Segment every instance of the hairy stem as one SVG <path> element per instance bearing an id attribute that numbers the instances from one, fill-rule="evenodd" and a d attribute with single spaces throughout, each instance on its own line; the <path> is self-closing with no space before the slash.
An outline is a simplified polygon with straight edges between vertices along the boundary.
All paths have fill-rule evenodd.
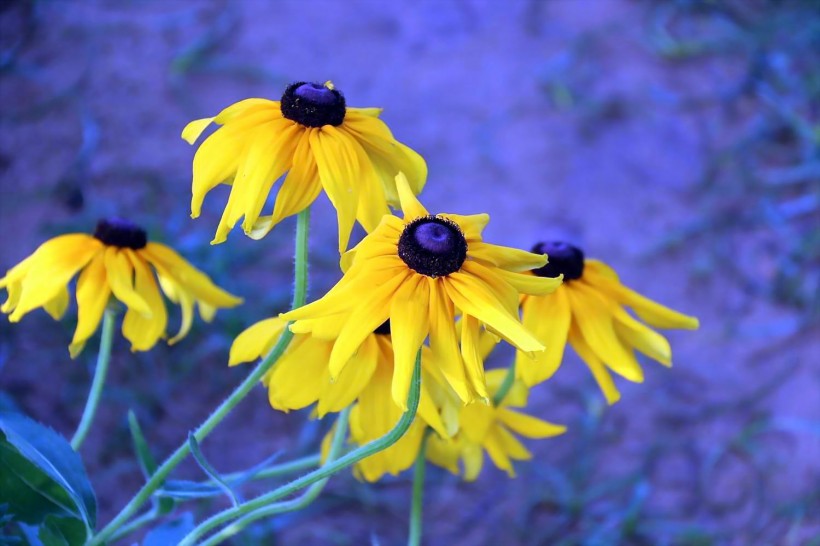
<path id="1" fill-rule="evenodd" d="M 426 463 L 426 448 L 429 435 L 429 429 L 425 434 L 418 454 L 414 466 L 413 485 L 410 521 L 408 540 L 408 546 L 420 546 L 422 534 L 423 504 L 423 497 Z"/>
<path id="2" fill-rule="evenodd" d="M 91 388 L 79 425 L 70 442 L 72 448 L 76 451 L 80 449 L 92 425 L 103 390 L 110 361 L 114 330 L 116 311 L 109 308 L 104 311 L 100 347 Z"/>

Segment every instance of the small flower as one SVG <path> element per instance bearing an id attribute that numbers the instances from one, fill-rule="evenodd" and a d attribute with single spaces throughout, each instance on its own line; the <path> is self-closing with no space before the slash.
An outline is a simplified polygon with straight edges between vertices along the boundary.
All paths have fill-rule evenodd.
<path id="1" fill-rule="evenodd" d="M 671 349 L 667 339 L 627 312 L 625 307 L 631 308 L 639 319 L 656 328 L 698 329 L 699 324 L 697 319 L 665 307 L 643 296 L 621 284 L 617 274 L 609 267 L 598 260 L 586 259 L 580 249 L 562 242 L 536 244 L 534 252 L 548 252 L 551 261 L 544 267 L 532 271 L 536 276 L 549 277 L 563 275 L 564 283 L 552 294 L 541 296 L 525 296 L 522 300 L 522 321 L 547 348 L 544 352 L 536 354 L 534 359 L 519 353 L 516 362 L 518 376 L 529 386 L 546 380 L 553 375 L 561 363 L 565 344 L 569 343 L 588 366 L 609 403 L 615 403 L 620 397 L 608 369 L 633 382 L 643 382 L 643 371 L 635 356 L 636 350 L 667 366 L 671 366 Z"/>
<path id="2" fill-rule="evenodd" d="M 452 439 L 433 435 L 428 439 L 427 456 L 429 461 L 456 474 L 460 474 L 459 461 L 463 464 L 464 480 L 474 481 L 482 470 L 485 450 L 497 468 L 505 471 L 511 477 L 515 477 L 512 460 L 531 460 L 532 455 L 513 433 L 529 438 L 540 439 L 563 434 L 566 428 L 508 408 L 527 406 L 528 390 L 519 381 L 498 406 L 475 403 L 461 407 L 455 400 L 445 399 L 442 414 L 455 415 L 460 430 Z M 495 394 L 508 370 L 502 369 L 487 371 L 487 383 L 491 393 Z"/>
<path id="3" fill-rule="evenodd" d="M 317 403 L 316 414 L 321 419 L 329 412 L 338 412 L 354 403 L 350 417 L 350 441 L 361 446 L 386 434 L 401 419 L 402 411 L 389 394 L 393 374 L 394 358 L 389 323 L 384 323 L 368 336 L 335 381 L 331 380 L 328 368 L 328 360 L 333 347 L 333 341 L 307 335 L 296 335 L 285 353 L 262 381 L 268 388 L 270 404 L 276 409 L 285 411 L 301 409 Z M 425 347 L 422 354 L 422 382 L 418 416 L 406 434 L 393 446 L 360 462 L 355 469 L 357 475 L 367 481 L 378 481 L 386 472 L 395 475 L 411 466 L 419 449 L 424 429 L 428 426 L 444 436 L 448 436 L 437 410 L 428 391 L 434 380 L 428 368 L 431 361 L 430 349 Z M 259 358 L 270 352 L 288 322 L 278 317 L 258 322 L 241 333 L 232 344 L 229 364 L 234 365 Z M 323 326 L 326 332 L 334 332 L 335 323 L 328 320 Z"/>
<path id="4" fill-rule="evenodd" d="M 212 245 L 225 241 L 228 233 L 244 215 L 242 226 L 246 234 L 255 239 L 263 238 L 280 220 L 299 212 L 311 204 L 323 189 L 337 210 L 340 253 L 346 249 L 351 231 L 357 219 L 368 232 L 376 228 L 382 216 L 389 213 L 388 203 L 398 206 L 398 197 L 393 177 L 400 171 L 408 176 L 413 193 L 420 193 L 426 181 L 427 167 L 420 155 L 395 139 L 386 124 L 378 118 L 381 108 L 347 108 L 344 96 L 329 81 L 324 84 L 297 82 L 287 87 L 280 101 L 249 99 L 233 104 L 214 117 L 196 120 L 186 126 L 181 136 L 192 145 L 211 122 L 222 126 L 203 142 L 193 160 L 192 217 L 199 217 L 205 194 L 221 183 L 233 185 Z M 273 184 L 286 173 L 271 214 L 260 216 Z"/>
<path id="5" fill-rule="evenodd" d="M 8 298 L 0 310 L 10 314 L 9 321 L 16 322 L 33 309 L 42 307 L 57 321 L 64 315 L 69 301 L 68 284 L 79 271 L 76 291 L 78 322 L 69 350 L 73 359 L 81 352 L 87 340 L 96 330 L 112 295 L 127 307 L 122 328 L 123 335 L 132 343 L 132 351 L 147 351 L 166 333 L 167 315 L 157 282 L 167 297 L 182 308 L 182 324 L 178 333 L 167 342 L 173 344 L 187 334 L 192 324 L 193 307 L 196 302 L 201 317 L 207 321 L 211 320 L 217 308 L 234 307 L 242 301 L 214 285 L 207 276 L 187 262 L 168 246 L 148 241 L 145 231 L 129 221 L 114 218 L 100 221 L 93 236 L 79 233 L 59 236 L 44 243 L 30 256 L 8 271 L 0 281 L 0 287 L 8 290 Z"/>
<path id="6" fill-rule="evenodd" d="M 519 294 L 547 294 L 560 284 L 560 279 L 546 279 L 519 273 L 546 264 L 546 256 L 481 242 L 481 233 L 490 218 L 486 214 L 467 216 L 448 214 L 430 215 L 415 197 L 405 177 L 400 174 L 396 178 L 404 219 L 385 215 L 378 227 L 341 258 L 345 275 L 324 297 L 306 306 L 284 314 L 283 318 L 297 321 L 290 327 L 294 333 L 307 333 L 316 330 L 317 319 L 331 319 L 341 326 L 330 355 L 329 370 L 332 379 L 336 379 L 365 340 L 381 324 L 390 319 L 395 357 L 392 391 L 394 401 L 404 410 L 417 350 L 429 335 L 429 343 L 447 381 L 465 402 L 488 397 L 485 384 L 483 362 L 476 348 L 480 327 L 485 326 L 524 352 L 540 351 L 544 347 L 522 325 L 518 318 Z M 461 314 L 460 348 L 455 325 L 456 314 Z"/>

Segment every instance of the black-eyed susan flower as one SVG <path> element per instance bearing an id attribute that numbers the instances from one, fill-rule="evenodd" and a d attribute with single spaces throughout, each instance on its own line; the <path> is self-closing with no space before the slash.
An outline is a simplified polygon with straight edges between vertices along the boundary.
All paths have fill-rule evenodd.
<path id="1" fill-rule="evenodd" d="M 601 261 L 584 258 L 583 251 L 562 241 L 537 244 L 533 251 L 549 253 L 550 261 L 547 265 L 534 271 L 535 276 L 552 277 L 563 275 L 564 283 L 554 293 L 542 296 L 525 296 L 522 300 L 522 317 L 524 325 L 546 346 L 546 350 L 532 357 L 519 354 L 516 361 L 517 375 L 530 386 L 550 378 L 560 365 L 566 343 L 570 344 L 587 365 L 610 404 L 618 400 L 620 395 L 609 372 L 610 370 L 633 382 L 643 382 L 643 371 L 635 356 L 636 350 L 667 366 L 671 366 L 671 350 L 668 340 L 645 324 L 658 328 L 683 329 L 697 329 L 699 325 L 697 318 L 674 311 L 643 296 L 621 284 L 617 273 Z M 633 317 L 625 308 L 630 308 L 638 318 Z"/>
<path id="2" fill-rule="evenodd" d="M 159 287 L 171 301 L 182 306 L 182 324 L 178 333 L 168 341 L 173 344 L 187 334 L 192 324 L 194 304 L 198 306 L 200 317 L 209 322 L 218 308 L 233 307 L 242 301 L 213 284 L 205 274 L 198 270 L 167 246 L 148 241 L 146 232 L 130 221 L 115 219 L 100 220 L 93 235 L 78 233 L 59 236 L 44 243 L 31 255 L 10 270 L 0 281 L 0 287 L 8 290 L 8 299 L 0 309 L 9 315 L 9 321 L 15 322 L 34 309 L 42 307 L 57 321 L 63 316 L 69 303 L 69 282 L 79 272 L 76 290 L 78 322 L 69 350 L 72 358 L 79 354 L 86 342 L 97 329 L 109 300 L 113 296 L 127 307 L 122 328 L 123 335 L 131 342 L 133 351 L 147 351 L 166 333 L 167 313 Z"/>
<path id="3" fill-rule="evenodd" d="M 324 84 L 297 82 L 287 87 L 280 101 L 254 98 L 241 101 L 221 111 L 217 116 L 193 121 L 183 130 L 182 137 L 192 145 L 210 123 L 222 126 L 202 142 L 193 160 L 192 217 L 198 218 L 205 195 L 220 183 L 232 184 L 232 188 L 213 242 L 220 243 L 241 218 L 245 234 L 260 239 L 284 218 L 299 212 L 311 204 L 323 189 L 338 212 L 339 252 L 345 251 L 354 224 L 357 219 L 368 232 L 375 228 L 383 215 L 389 213 L 388 204 L 399 205 L 393 177 L 400 171 L 406 173 L 412 191 L 417 194 L 423 188 L 427 174 L 426 164 L 419 154 L 395 139 L 386 124 L 379 119 L 381 108 L 348 108 L 344 96 L 329 82 Z M 262 211 L 274 183 L 286 173 L 271 213 L 263 216 Z"/>
<path id="4" fill-rule="evenodd" d="M 364 341 L 381 324 L 390 319 L 395 362 L 391 388 L 394 401 L 405 410 L 416 352 L 428 336 L 430 346 L 448 382 L 465 402 L 478 398 L 488 399 L 478 341 L 482 325 L 525 352 L 541 351 L 544 346 L 522 326 L 518 316 L 519 294 L 548 294 L 560 284 L 560 279 L 549 279 L 519 273 L 546 264 L 546 256 L 484 243 L 480 234 L 490 218 L 485 214 L 466 216 L 447 214 L 431 215 L 416 199 L 406 178 L 400 174 L 396 179 L 404 219 L 385 215 L 378 227 L 341 258 L 345 275 L 322 299 L 284 314 L 283 318 L 297 321 L 290 327 L 294 333 L 310 333 L 329 319 L 341 325 L 329 358 L 329 374 L 335 381 Z M 455 324 L 456 314 L 461 314 L 460 345 Z"/>
<path id="5" fill-rule="evenodd" d="M 528 399 L 528 389 L 519 381 L 497 406 L 478 403 L 461 406 L 453 397 L 445 396 L 441 401 L 443 415 L 452 416 L 458 422 L 458 432 L 451 438 L 431 435 L 427 448 L 427 457 L 429 461 L 456 474 L 462 473 L 459 463 L 463 466 L 464 480 L 474 481 L 482 470 L 485 451 L 496 467 L 506 472 L 511 477 L 515 476 L 512 460 L 531 460 L 532 454 L 516 437 L 514 433 L 527 438 L 542 439 L 562 434 L 566 428 L 511 409 L 526 407 Z M 492 395 L 499 389 L 507 372 L 504 368 L 487 371 L 487 383 Z"/>

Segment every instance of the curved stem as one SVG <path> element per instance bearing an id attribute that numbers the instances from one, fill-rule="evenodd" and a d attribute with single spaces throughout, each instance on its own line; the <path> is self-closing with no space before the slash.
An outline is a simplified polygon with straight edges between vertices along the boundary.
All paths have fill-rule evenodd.
<path id="1" fill-rule="evenodd" d="M 511 389 L 515 381 L 515 373 L 516 371 L 515 360 L 510 365 L 504 378 L 501 384 L 493 397 L 493 403 L 495 406 L 499 406 Z"/>
<path id="2" fill-rule="evenodd" d="M 284 352 L 293 336 L 289 328 L 285 328 L 276 344 L 270 352 L 245 379 L 194 432 L 194 436 L 198 442 L 202 441 L 257 384 Z M 187 440 L 160 466 L 147 482 L 113 520 L 89 541 L 88 546 L 99 546 L 107 542 L 114 532 L 128 521 L 162 484 L 170 473 L 190 452 Z M 298 214 L 296 237 L 295 285 L 292 310 L 305 304 L 307 290 L 307 249 L 309 214 L 309 208 Z"/>
<path id="3" fill-rule="evenodd" d="M 237 534 L 250 524 L 258 520 L 278 514 L 299 510 L 311 504 L 323 490 L 330 478 L 328 477 L 314 483 L 306 489 L 304 493 L 297 498 L 263 507 L 249 513 L 224 528 L 207 540 L 203 541 L 200 546 L 214 546 Z M 325 465 L 329 464 L 337 459 L 343 448 L 347 432 L 350 407 L 343 410 L 339 415 Z"/>
<path id="4" fill-rule="evenodd" d="M 408 546 L 420 546 L 422 534 L 423 502 L 423 497 L 426 463 L 426 448 L 429 435 L 429 429 L 425 434 L 418 454 L 414 465 L 413 488 L 408 541 Z"/>
<path id="5" fill-rule="evenodd" d="M 110 361 L 116 312 L 108 307 L 104 312 L 100 347 L 91 387 L 79 425 L 70 442 L 72 448 L 76 451 L 80 449 L 92 425 L 103 390 Z"/>
<path id="6" fill-rule="evenodd" d="M 192 546 L 204 535 L 220 525 L 267 506 L 276 501 L 327 477 L 395 444 L 409 428 L 415 418 L 420 399 L 421 377 L 421 349 L 417 354 L 408 399 L 408 409 L 393 428 L 383 436 L 348 453 L 342 457 L 268 493 L 234 507 L 225 510 L 214 515 L 196 527 L 180 542 L 178 546 Z"/>

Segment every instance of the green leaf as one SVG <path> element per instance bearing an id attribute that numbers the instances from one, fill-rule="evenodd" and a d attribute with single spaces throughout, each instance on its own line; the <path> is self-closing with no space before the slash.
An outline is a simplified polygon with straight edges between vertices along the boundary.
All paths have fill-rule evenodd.
<path id="1" fill-rule="evenodd" d="M 129 428 L 137 457 L 141 469 L 146 479 L 149 479 L 156 472 L 158 465 L 150 450 L 140 426 L 137 418 L 133 410 L 129 410 L 128 417 Z M 158 504 L 158 512 L 163 515 L 170 513 L 174 508 L 176 504 L 173 499 L 167 498 L 160 498 L 156 501 Z"/>
<path id="2" fill-rule="evenodd" d="M 194 517 L 190 512 L 184 512 L 178 517 L 168 521 L 153 529 L 148 533 L 143 541 L 142 546 L 166 546 L 179 543 L 195 526 Z"/>
<path id="3" fill-rule="evenodd" d="M 0 410 L 0 485 L 0 504 L 8 503 L 19 521 L 35 524 L 41 522 L 49 515 L 80 519 L 89 530 L 96 526 L 96 499 L 80 458 L 67 441 L 50 428 L 36 422 L 17 412 Z"/>
<path id="4" fill-rule="evenodd" d="M 86 542 L 87 536 L 87 531 L 82 521 L 77 519 L 67 518 L 60 518 L 53 516 L 47 516 L 44 523 L 40 528 L 38 537 L 42 542 L 43 546 L 81 546 Z"/>
<path id="5" fill-rule="evenodd" d="M 219 486 L 232 502 L 234 507 L 239 506 L 239 498 L 230 486 L 205 458 L 193 433 L 189 432 L 188 442 L 191 453 L 195 460 L 205 473 Z"/>

